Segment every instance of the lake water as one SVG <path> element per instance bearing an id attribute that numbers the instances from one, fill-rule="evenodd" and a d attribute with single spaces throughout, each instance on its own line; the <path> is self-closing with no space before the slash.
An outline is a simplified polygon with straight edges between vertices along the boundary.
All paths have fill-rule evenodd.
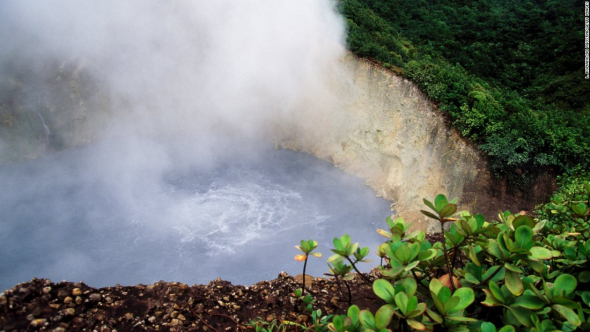
<path id="1" fill-rule="evenodd" d="M 334 237 L 347 233 L 362 246 L 370 246 L 373 263 L 365 264 L 365 272 L 379 263 L 374 252 L 383 239 L 374 231 L 385 226 L 385 218 L 390 215 L 390 203 L 379 198 L 361 180 L 346 174 L 328 163 L 305 154 L 286 150 L 266 149 L 254 159 L 230 159 L 206 167 L 185 165 L 169 168 L 159 174 L 138 169 L 136 173 L 101 172 L 88 160 L 96 157 L 95 146 L 56 154 L 37 160 L 0 167 L 0 291 L 35 277 L 84 282 L 95 287 L 115 285 L 149 284 L 161 280 L 203 284 L 218 277 L 236 284 L 248 284 L 275 278 L 282 270 L 294 275 L 301 273 L 303 264 L 292 259 L 299 252 L 294 247 L 302 239 L 316 239 L 324 258 L 309 257 L 308 273 L 318 277 L 327 271 L 326 261 Z M 144 177 L 145 181 L 128 180 Z"/>

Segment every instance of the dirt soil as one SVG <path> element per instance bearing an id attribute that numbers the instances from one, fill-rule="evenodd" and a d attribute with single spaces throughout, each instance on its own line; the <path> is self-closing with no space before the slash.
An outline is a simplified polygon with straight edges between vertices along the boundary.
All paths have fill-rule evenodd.
<path id="1" fill-rule="evenodd" d="M 34 279 L 5 291 L 0 296 L 0 331 L 202 331 L 255 331 L 254 327 L 245 325 L 259 317 L 262 322 L 289 322 L 289 330 L 303 330 L 295 324 L 313 325 L 311 315 L 304 310 L 300 301 L 293 296 L 294 290 L 301 287 L 301 276 L 295 278 L 282 272 L 275 280 L 263 281 L 251 286 L 233 285 L 228 281 L 216 280 L 206 285 L 189 286 L 178 282 L 158 282 L 151 285 L 119 286 L 95 289 L 82 283 L 63 282 L 54 283 L 46 279 Z M 314 309 L 321 309 L 323 314 L 344 314 L 348 307 L 348 296 L 343 285 L 342 291 L 334 279 L 308 277 L 306 281 L 309 290 L 317 300 L 314 304 Z M 354 303 L 362 309 L 367 308 L 374 312 L 383 303 L 374 294 L 370 286 L 357 276 L 350 284 Z"/>
<path id="2" fill-rule="evenodd" d="M 263 281 L 250 286 L 233 285 L 229 282 L 218 279 L 206 285 L 189 286 L 183 283 L 162 281 L 149 285 L 121 286 L 94 288 L 84 284 L 63 281 L 55 283 L 47 279 L 33 279 L 0 293 L 0 331 L 95 331 L 99 332 L 134 331 L 258 331 L 251 323 L 255 320 L 260 328 L 268 328 L 273 324 L 283 324 L 287 331 L 301 331 L 314 324 L 313 317 L 293 294 L 295 290 L 302 287 L 303 281 L 302 275 L 293 277 L 282 271 L 275 280 Z M 313 304 L 313 310 L 320 309 L 323 315 L 346 314 L 349 304 L 348 289 L 334 278 L 314 278 L 306 275 L 306 292 L 311 293 L 316 300 Z M 372 286 L 357 274 L 348 282 L 351 292 L 351 302 L 361 309 L 368 309 L 374 313 L 384 302 L 373 293 Z M 443 233 L 427 234 L 426 240 L 432 243 L 443 240 Z M 363 276 L 373 281 L 379 277 L 377 270 Z"/>

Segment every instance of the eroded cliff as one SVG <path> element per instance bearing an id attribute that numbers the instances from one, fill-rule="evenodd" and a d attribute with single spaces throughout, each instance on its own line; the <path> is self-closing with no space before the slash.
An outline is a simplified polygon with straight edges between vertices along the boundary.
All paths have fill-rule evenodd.
<path id="1" fill-rule="evenodd" d="M 428 222 L 419 210 L 424 209 L 423 198 L 433 199 L 439 193 L 459 198 L 460 207 L 492 217 L 500 210 L 509 209 L 513 211 L 529 209 L 543 200 L 553 187 L 552 177 L 539 178 L 537 183 L 526 190 L 519 190 L 508 186 L 505 180 L 494 178 L 489 172 L 485 159 L 478 150 L 460 137 L 457 131 L 448 128 L 442 113 L 413 83 L 369 61 L 350 55 L 341 62 L 347 73 L 331 80 L 330 89 L 339 101 L 338 106 L 327 111 L 321 122 L 321 130 L 312 124 L 283 128 L 285 134 L 280 143 L 282 147 L 305 151 L 331 162 L 336 166 L 364 179 L 379 195 L 393 202 L 392 206 L 396 213 L 415 223 L 416 227 L 430 231 L 437 231 L 439 226 Z M 312 131 L 314 139 L 300 140 Z"/>

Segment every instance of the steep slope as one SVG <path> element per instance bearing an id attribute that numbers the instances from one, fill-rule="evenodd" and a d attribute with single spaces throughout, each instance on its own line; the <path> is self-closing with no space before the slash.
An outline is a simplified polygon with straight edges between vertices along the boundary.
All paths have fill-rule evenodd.
<path id="1" fill-rule="evenodd" d="M 350 75 L 342 75 L 332 81 L 331 90 L 340 103 L 338 107 L 327 111 L 321 122 L 321 128 L 317 128 L 316 120 L 306 126 L 283 128 L 285 135 L 280 144 L 284 147 L 306 151 L 364 179 L 379 195 L 394 202 L 393 207 L 397 213 L 419 224 L 418 228 L 427 229 L 424 218 L 418 211 L 423 207 L 422 198 L 432 199 L 440 193 L 459 198 L 462 206 L 493 216 L 501 209 L 521 210 L 528 209 L 544 199 L 553 186 L 551 178 L 540 179 L 529 192 L 509 189 L 504 181 L 492 178 L 485 160 L 476 149 L 461 138 L 456 131 L 446 127 L 443 113 L 411 82 L 367 60 L 350 55 L 341 62 Z M 301 141 L 301 137 L 309 136 L 310 132 L 315 132 L 314 139 Z M 318 110 L 306 112 L 317 115 Z"/>

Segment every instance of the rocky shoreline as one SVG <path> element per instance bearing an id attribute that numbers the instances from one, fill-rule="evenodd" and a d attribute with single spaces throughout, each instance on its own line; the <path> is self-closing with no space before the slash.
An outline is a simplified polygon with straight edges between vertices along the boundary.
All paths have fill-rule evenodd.
<path id="1" fill-rule="evenodd" d="M 302 325 L 312 325 L 312 319 L 293 295 L 294 290 L 301 287 L 301 276 L 293 277 L 282 271 L 275 280 L 263 281 L 250 286 L 233 285 L 229 282 L 217 279 L 206 285 L 189 286 L 183 283 L 162 281 L 149 285 L 121 286 L 93 288 L 84 284 L 64 281 L 55 283 L 47 279 L 36 279 L 16 285 L 0 294 L 0 331 L 98 331 L 102 332 L 125 331 L 234 331 L 255 330 L 246 324 L 258 319 L 259 322 L 282 323 L 296 331 Z M 308 288 L 315 298 L 314 309 L 320 309 L 325 314 L 344 314 L 348 307 L 348 298 L 334 279 L 307 277 Z M 360 277 L 350 281 L 353 300 L 361 309 L 367 308 L 375 311 L 382 303 Z"/>

